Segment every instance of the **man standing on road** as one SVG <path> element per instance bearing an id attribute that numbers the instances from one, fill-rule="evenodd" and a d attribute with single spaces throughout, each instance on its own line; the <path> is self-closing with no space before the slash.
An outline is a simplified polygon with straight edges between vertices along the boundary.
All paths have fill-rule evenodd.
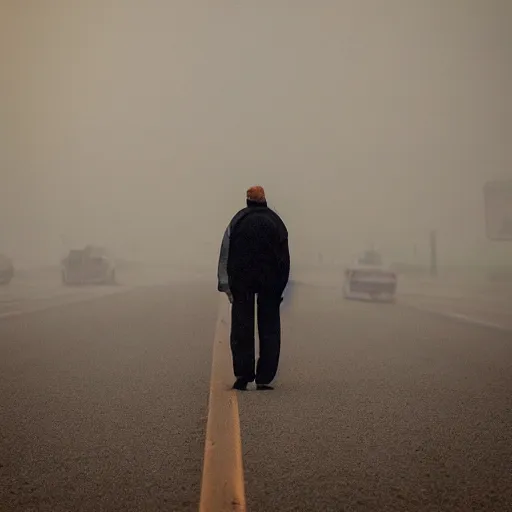
<path id="1" fill-rule="evenodd" d="M 284 290 L 288 282 L 290 269 L 290 260 L 287 229 L 279 215 L 267 206 L 264 189 L 260 186 L 254 186 L 247 190 L 247 206 L 234 216 L 224 234 L 220 254 L 218 270 L 218 290 L 227 294 L 232 306 L 231 345 L 234 372 L 236 379 L 233 388 L 239 390 L 246 390 L 248 383 L 256 380 L 257 390 L 273 390 L 270 384 L 276 374 L 279 361 L 281 336 L 280 307 Z M 255 299 L 257 295 L 257 320 L 260 345 L 259 358 L 255 369 Z"/>

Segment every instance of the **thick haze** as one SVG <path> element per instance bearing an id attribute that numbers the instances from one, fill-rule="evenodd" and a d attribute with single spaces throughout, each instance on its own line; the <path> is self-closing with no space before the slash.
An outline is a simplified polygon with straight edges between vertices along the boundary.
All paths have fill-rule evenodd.
<path id="1" fill-rule="evenodd" d="M 327 263 L 343 261 L 373 242 L 388 259 L 411 261 L 415 242 L 419 258 L 427 259 L 428 229 L 439 231 L 440 263 L 491 263 L 512 257 L 511 243 L 490 243 L 485 241 L 482 186 L 486 180 L 512 176 L 512 2 L 508 0 L 265 0 L 257 2 L 165 0 L 0 0 L 1 78 L 1 127 L 0 250 L 25 263 L 55 261 L 69 246 L 103 242 L 121 256 L 215 266 L 222 233 L 234 212 L 244 206 L 245 188 L 256 183 L 265 186 L 270 204 L 281 213 L 290 230 L 293 263 L 313 261 L 321 250 Z"/>

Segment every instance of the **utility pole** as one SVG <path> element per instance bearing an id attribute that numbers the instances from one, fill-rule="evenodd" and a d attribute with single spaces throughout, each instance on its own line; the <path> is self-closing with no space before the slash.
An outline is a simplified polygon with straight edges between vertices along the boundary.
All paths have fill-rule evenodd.
<path id="1" fill-rule="evenodd" d="M 432 277 L 436 277 L 438 272 L 437 263 L 437 234 L 435 230 L 430 231 L 430 274 Z"/>

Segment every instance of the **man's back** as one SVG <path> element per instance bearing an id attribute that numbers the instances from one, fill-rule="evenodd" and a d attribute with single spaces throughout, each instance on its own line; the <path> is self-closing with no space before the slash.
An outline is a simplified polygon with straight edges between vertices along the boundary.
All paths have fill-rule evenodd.
<path id="1" fill-rule="evenodd" d="M 267 207 L 267 206 L 253 206 L 240 220 L 234 227 L 231 237 L 228 270 L 230 281 L 237 287 L 262 288 L 267 289 L 271 288 L 278 289 L 285 287 L 289 271 L 288 236 L 286 228 L 278 215 Z"/>

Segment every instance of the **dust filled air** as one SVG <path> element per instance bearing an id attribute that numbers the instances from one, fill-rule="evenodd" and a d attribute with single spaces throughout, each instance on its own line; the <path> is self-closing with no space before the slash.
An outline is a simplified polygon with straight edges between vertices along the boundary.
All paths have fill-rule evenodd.
<path id="1" fill-rule="evenodd" d="M 222 510 L 259 511 L 511 510 L 512 272 L 512 0 L 0 0 L 0 511 Z"/>

